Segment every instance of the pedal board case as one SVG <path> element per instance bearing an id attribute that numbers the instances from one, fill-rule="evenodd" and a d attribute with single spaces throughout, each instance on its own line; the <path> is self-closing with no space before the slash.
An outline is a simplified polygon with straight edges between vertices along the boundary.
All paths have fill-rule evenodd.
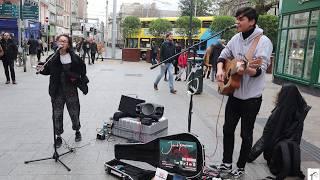
<path id="1" fill-rule="evenodd" d="M 120 118 L 119 121 L 113 121 L 112 133 L 113 135 L 136 141 L 143 142 L 145 143 L 162 136 L 166 136 L 168 133 L 168 119 L 164 117 L 160 118 L 158 122 L 154 122 L 150 125 L 145 125 L 140 122 L 139 118 L 136 118 L 127 117 L 123 118 Z"/>
<path id="2" fill-rule="evenodd" d="M 119 178 L 119 179 L 126 180 L 151 180 L 154 176 L 155 175 L 155 171 L 145 170 L 131 165 L 120 161 L 116 159 L 114 159 L 110 161 L 105 163 L 104 165 L 105 167 L 105 171 L 109 174 Z"/>

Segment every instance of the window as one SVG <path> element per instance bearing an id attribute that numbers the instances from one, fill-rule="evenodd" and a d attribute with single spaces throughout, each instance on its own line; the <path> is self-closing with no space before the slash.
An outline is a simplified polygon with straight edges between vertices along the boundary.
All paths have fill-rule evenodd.
<path id="1" fill-rule="evenodd" d="M 149 26 L 150 22 L 143 21 L 145 22 L 141 22 L 141 28 L 149 28 Z"/>
<path id="2" fill-rule="evenodd" d="M 310 25 L 317 25 L 319 18 L 320 14 L 320 10 L 315 10 L 317 11 L 312 11 Z"/>
<path id="3" fill-rule="evenodd" d="M 281 35 L 281 39 L 279 49 L 278 63 L 277 70 L 278 73 L 282 73 L 283 69 L 283 64 L 285 56 L 285 48 L 287 36 L 287 30 L 282 30 Z"/>
<path id="4" fill-rule="evenodd" d="M 291 15 L 290 20 L 290 26 L 299 26 L 308 25 L 309 13 L 310 12 L 305 12 L 303 13 L 295 14 Z"/>
<path id="5" fill-rule="evenodd" d="M 146 38 L 142 38 L 141 40 L 140 38 L 140 48 L 150 48 L 150 39 Z"/>
<path id="6" fill-rule="evenodd" d="M 288 27 L 288 25 L 289 15 L 283 17 L 282 27 Z"/>
<path id="7" fill-rule="evenodd" d="M 134 38 L 136 39 L 128 39 L 127 42 L 127 47 L 130 48 L 137 48 L 138 46 L 138 39 Z"/>
<path id="8" fill-rule="evenodd" d="M 304 71 L 304 78 L 306 79 L 310 79 L 311 77 L 312 64 L 314 55 L 316 39 L 317 29 L 315 28 L 310 28 L 309 33 L 308 42 L 306 51 L 306 55 Z"/>
<path id="9" fill-rule="evenodd" d="M 212 23 L 212 21 L 202 21 L 202 28 L 209 28 Z"/>
<path id="10" fill-rule="evenodd" d="M 287 46 L 288 50 L 287 48 L 286 54 L 287 58 L 285 62 L 285 73 L 292 76 L 301 77 L 304 59 L 305 44 L 307 32 L 307 29 L 290 29 L 288 35 Z"/>

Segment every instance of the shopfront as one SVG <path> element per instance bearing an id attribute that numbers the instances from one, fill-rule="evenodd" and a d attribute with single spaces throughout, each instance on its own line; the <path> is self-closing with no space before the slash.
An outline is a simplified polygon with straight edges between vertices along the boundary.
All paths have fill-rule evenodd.
<path id="1" fill-rule="evenodd" d="M 274 73 L 275 81 L 288 81 L 293 82 L 307 88 L 316 90 L 320 92 L 320 75 L 319 71 L 320 63 L 320 25 L 319 27 L 320 19 L 320 0 L 282 0 L 280 3 L 280 19 L 278 35 L 278 43 L 276 59 L 277 59 L 273 73 Z"/>

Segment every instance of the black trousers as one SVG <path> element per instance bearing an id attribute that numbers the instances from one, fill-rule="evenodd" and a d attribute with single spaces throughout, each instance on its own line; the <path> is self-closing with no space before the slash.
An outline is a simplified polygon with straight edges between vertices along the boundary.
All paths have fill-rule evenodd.
<path id="1" fill-rule="evenodd" d="M 64 131 L 63 126 L 63 122 L 64 106 L 66 105 L 70 118 L 72 122 L 72 129 L 76 131 L 78 131 L 81 127 L 79 118 L 80 114 L 80 104 L 78 94 L 76 87 L 72 88 L 73 87 L 69 88 L 67 92 L 65 92 L 60 88 L 56 96 L 51 98 L 52 106 L 52 113 L 53 111 L 52 117 L 55 123 L 56 128 L 55 130 L 57 135 L 61 135 Z"/>
<path id="2" fill-rule="evenodd" d="M 10 68 L 10 72 L 12 81 L 15 81 L 15 77 L 14 64 L 14 60 L 2 60 L 4 69 L 5 71 L 5 73 L 7 81 L 10 81 L 9 70 Z"/>
<path id="3" fill-rule="evenodd" d="M 243 100 L 230 96 L 228 99 L 225 110 L 225 122 L 223 128 L 223 163 L 232 163 L 232 159 L 234 147 L 234 133 L 237 125 L 241 117 L 241 131 L 240 135 L 242 140 L 239 158 L 237 164 L 238 168 L 244 168 L 249 154 L 252 146 L 254 124 L 262 102 L 262 97 Z"/>
<path id="4" fill-rule="evenodd" d="M 92 52 L 91 50 L 91 60 L 92 64 L 94 64 L 96 52 Z"/>
<path id="5" fill-rule="evenodd" d="M 88 64 L 92 64 L 90 62 L 91 57 L 90 56 L 89 51 L 84 51 L 82 57 L 82 58 L 85 63 L 86 56 L 87 54 L 89 59 L 88 60 Z"/>

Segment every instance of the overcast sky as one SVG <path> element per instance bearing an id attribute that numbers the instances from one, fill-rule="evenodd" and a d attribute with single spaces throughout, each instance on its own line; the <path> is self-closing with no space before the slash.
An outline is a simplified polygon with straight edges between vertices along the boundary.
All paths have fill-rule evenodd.
<path id="1" fill-rule="evenodd" d="M 158 9 L 169 10 L 178 10 L 178 4 L 179 0 L 117 0 L 117 12 L 118 12 L 122 3 L 131 3 L 136 2 L 148 4 L 155 2 Z M 103 21 L 105 21 L 106 7 L 106 0 L 88 0 L 88 17 L 91 18 L 98 18 Z M 108 0 L 108 14 L 110 14 L 113 10 L 113 0 Z"/>

